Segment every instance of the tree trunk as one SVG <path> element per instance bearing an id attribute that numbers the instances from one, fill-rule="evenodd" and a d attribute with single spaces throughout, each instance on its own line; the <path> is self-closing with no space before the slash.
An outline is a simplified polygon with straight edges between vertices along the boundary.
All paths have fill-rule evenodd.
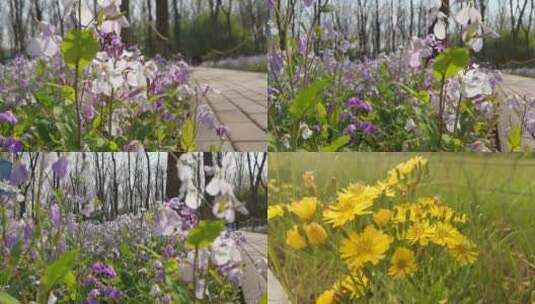
<path id="1" fill-rule="evenodd" d="M 131 45 L 130 29 L 128 28 L 122 28 L 121 31 L 121 37 L 123 42 L 125 46 L 127 46 Z M 129 11 L 130 13 L 129 6 L 130 0 L 122 0 L 122 2 L 120 6 L 120 10 L 124 15 L 128 20 L 130 16 Z"/>
<path id="2" fill-rule="evenodd" d="M 169 29 L 168 0 L 156 0 L 156 28 L 157 32 L 156 43 L 156 49 L 159 54 L 165 57 L 169 55 L 168 47 Z"/>
<path id="3" fill-rule="evenodd" d="M 177 161 L 184 152 L 168 152 L 167 163 L 167 168 L 166 173 L 167 171 L 166 188 L 166 200 L 179 196 L 179 192 L 181 183 L 178 177 Z"/>
<path id="4" fill-rule="evenodd" d="M 147 182 L 147 191 L 145 203 L 145 210 L 149 210 L 150 208 L 150 200 L 151 190 L 150 192 L 151 186 L 151 175 L 150 160 L 149 155 L 147 151 L 145 151 L 145 156 L 147 163 L 147 173 L 148 177 Z"/>

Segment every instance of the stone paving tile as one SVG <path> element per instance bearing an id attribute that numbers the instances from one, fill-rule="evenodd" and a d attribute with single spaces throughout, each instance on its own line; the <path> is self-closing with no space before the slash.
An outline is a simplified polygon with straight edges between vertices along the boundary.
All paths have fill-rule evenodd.
<path id="1" fill-rule="evenodd" d="M 271 270 L 268 270 L 268 303 L 271 304 L 285 304 L 289 303 L 289 302 L 288 298 L 283 288 L 280 283 L 272 273 Z"/>
<path id="2" fill-rule="evenodd" d="M 199 67 L 194 69 L 193 77 L 196 82 L 209 85 L 219 92 L 207 95 L 208 103 L 219 122 L 230 128 L 228 136 L 229 142 L 233 149 L 239 151 L 267 151 L 267 76 L 263 73 L 256 73 Z M 206 143 L 202 145 L 200 143 L 214 142 L 214 134 L 208 134 L 199 131 L 197 136 L 198 150 L 202 151 L 200 147 L 206 147 Z"/>
<path id="3" fill-rule="evenodd" d="M 237 141 L 239 142 L 234 142 L 234 145 L 238 151 L 246 151 L 250 152 L 261 151 L 267 151 L 267 143 L 263 141 L 261 142 L 257 142 Z"/>
<path id="4" fill-rule="evenodd" d="M 245 300 L 247 304 L 257 304 L 259 300 L 268 289 L 267 282 L 268 278 L 260 273 L 254 265 L 262 259 L 267 260 L 267 235 L 258 233 L 246 232 L 242 232 L 247 242 L 241 247 L 242 257 L 245 263 L 245 267 L 242 288 L 244 292 Z"/>
<path id="5" fill-rule="evenodd" d="M 220 122 L 226 125 L 226 124 L 237 123 L 245 123 L 250 122 L 250 118 L 245 114 L 242 112 L 238 110 L 233 110 L 231 111 L 222 111 L 218 112 L 218 116 L 220 120 Z"/>
<path id="6" fill-rule="evenodd" d="M 513 111 L 505 104 L 508 98 L 516 94 L 526 96 L 535 97 L 535 79 L 526 77 L 504 74 L 502 86 L 503 92 L 503 99 L 501 109 L 500 118 L 498 123 L 498 127 L 500 138 L 501 148 L 503 152 L 509 152 L 508 142 L 507 144 L 508 131 L 512 125 L 520 125 L 520 120 L 517 114 Z M 529 134 L 524 134 L 523 139 L 523 145 L 526 145 L 532 148 L 535 147 L 535 142 Z"/>
<path id="7" fill-rule="evenodd" d="M 249 122 L 242 123 L 244 122 L 229 123 L 225 125 L 230 129 L 229 135 L 228 135 L 232 142 L 243 141 L 260 141 L 265 134 L 266 133 L 257 126 L 249 121 Z"/>
<path id="8" fill-rule="evenodd" d="M 267 116 L 261 113 L 259 114 L 253 114 L 255 113 L 251 114 L 250 113 L 250 117 L 259 125 L 265 130 L 267 130 L 268 126 L 268 121 Z"/>

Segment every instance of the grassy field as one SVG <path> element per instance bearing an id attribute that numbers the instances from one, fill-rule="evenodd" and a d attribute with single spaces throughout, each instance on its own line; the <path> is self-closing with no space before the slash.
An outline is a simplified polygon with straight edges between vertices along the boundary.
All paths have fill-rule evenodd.
<path id="1" fill-rule="evenodd" d="M 270 204 L 287 204 L 309 193 L 303 188 L 303 174 L 308 171 L 313 172 L 317 189 L 315 194 L 321 203 L 328 204 L 335 200 L 337 191 L 353 182 L 372 184 L 386 176 L 388 170 L 416 155 L 425 156 L 429 161 L 427 175 L 418 186 L 415 192 L 415 196 L 436 196 L 455 211 L 467 214 L 468 221 L 461 230 L 477 246 L 479 255 L 476 263 L 461 268 L 439 255 L 426 257 L 429 262 L 419 266 L 418 273 L 408 280 L 393 280 L 374 274 L 379 287 L 370 290 L 366 296 L 350 303 L 535 303 L 535 157 L 518 154 L 404 153 L 270 153 L 269 175 L 271 182 L 280 186 L 275 190 L 271 189 L 269 195 Z M 299 251 L 290 249 L 286 244 L 286 232 L 296 221 L 289 216 L 269 222 L 269 260 L 271 269 L 287 291 L 292 303 L 314 303 L 316 298 L 338 280 L 344 271 L 344 263 L 335 257 L 340 241 L 346 235 L 339 235 L 325 224 L 331 249 L 309 248 Z"/>

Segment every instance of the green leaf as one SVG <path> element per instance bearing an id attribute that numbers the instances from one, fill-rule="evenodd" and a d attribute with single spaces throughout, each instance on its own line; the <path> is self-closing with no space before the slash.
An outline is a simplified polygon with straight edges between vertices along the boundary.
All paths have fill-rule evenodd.
<path id="1" fill-rule="evenodd" d="M 193 151 L 195 148 L 195 129 L 193 123 L 191 119 L 187 119 L 184 124 L 183 126 L 181 140 L 181 146 L 184 151 Z"/>
<path id="2" fill-rule="evenodd" d="M 323 80 L 318 80 L 309 85 L 300 91 L 292 102 L 289 108 L 289 111 L 291 115 L 298 119 L 302 118 L 307 112 L 314 108 L 314 107 L 321 99 L 321 93 L 327 88 L 331 81 L 327 79 L 321 79 Z"/>
<path id="3" fill-rule="evenodd" d="M 268 302 L 268 296 L 267 292 L 265 293 L 264 293 L 258 303 L 259 304 L 267 304 Z"/>
<path id="4" fill-rule="evenodd" d="M 469 61 L 469 50 L 465 48 L 448 48 L 441 54 L 436 57 L 434 63 L 434 75 L 437 80 L 447 79 L 458 74 L 461 70 L 465 68 Z"/>
<path id="5" fill-rule="evenodd" d="M 61 46 L 63 56 L 66 62 L 71 68 L 75 69 L 77 64 L 78 64 L 79 71 L 89 64 L 95 57 L 98 51 L 99 45 L 92 30 L 80 30 L 74 29 L 69 32 L 64 39 Z"/>
<path id="6" fill-rule="evenodd" d="M 77 263 L 79 254 L 78 250 L 72 250 L 66 252 L 55 261 L 47 266 L 41 279 L 42 286 L 46 293 L 67 276 L 67 275 Z"/>
<path id="7" fill-rule="evenodd" d="M 522 131 L 520 127 L 518 126 L 514 126 L 509 130 L 508 139 L 508 144 L 511 152 L 517 152 L 521 151 L 522 137 Z"/>
<path id="8" fill-rule="evenodd" d="M 74 104 L 75 98 L 75 91 L 73 87 L 66 85 L 64 86 L 63 87 L 63 95 L 65 100 L 65 104 L 67 105 L 71 105 Z"/>
<path id="9" fill-rule="evenodd" d="M 8 294 L 4 292 L 0 292 L 0 304 L 20 304 L 20 302 L 16 299 Z"/>
<path id="10" fill-rule="evenodd" d="M 219 220 L 215 221 L 201 220 L 198 226 L 192 229 L 189 234 L 186 243 L 190 248 L 204 248 L 210 246 L 215 239 L 219 236 L 224 229 L 224 221 Z"/>
<path id="11" fill-rule="evenodd" d="M 350 139 L 350 137 L 346 135 L 344 136 L 342 136 L 333 141 L 330 145 L 322 147 L 320 150 L 322 152 L 335 152 L 339 150 L 341 148 L 349 143 Z"/>

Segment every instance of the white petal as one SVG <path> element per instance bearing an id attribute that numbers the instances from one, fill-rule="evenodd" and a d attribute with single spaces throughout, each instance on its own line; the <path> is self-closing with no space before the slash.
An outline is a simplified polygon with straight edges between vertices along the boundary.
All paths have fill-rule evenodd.
<path id="1" fill-rule="evenodd" d="M 444 40 L 446 37 L 446 24 L 444 20 L 442 19 L 438 19 L 434 27 L 434 33 L 437 39 L 442 40 Z"/>
<path id="2" fill-rule="evenodd" d="M 32 57 L 36 57 L 42 55 L 43 51 L 43 43 L 41 39 L 39 38 L 34 38 L 32 39 L 31 39 L 27 47 L 27 53 Z"/>

